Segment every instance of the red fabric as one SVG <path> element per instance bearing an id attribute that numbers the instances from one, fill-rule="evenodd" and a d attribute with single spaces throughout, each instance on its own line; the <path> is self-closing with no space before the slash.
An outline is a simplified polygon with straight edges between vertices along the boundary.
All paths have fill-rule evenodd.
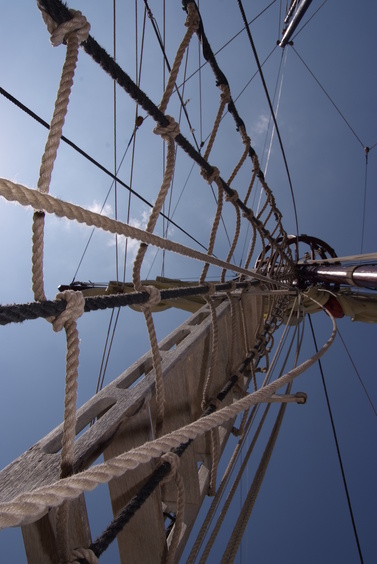
<path id="1" fill-rule="evenodd" d="M 344 317 L 344 313 L 340 304 L 336 298 L 333 296 L 331 294 L 328 300 L 325 305 L 325 308 L 332 314 L 334 318 L 340 318 Z"/>

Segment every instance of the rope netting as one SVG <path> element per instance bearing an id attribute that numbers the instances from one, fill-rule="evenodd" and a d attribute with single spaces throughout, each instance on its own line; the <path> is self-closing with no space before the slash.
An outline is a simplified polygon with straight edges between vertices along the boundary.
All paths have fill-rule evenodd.
<path id="1" fill-rule="evenodd" d="M 324 353 L 334 339 L 334 332 L 318 355 L 271 382 L 267 382 L 258 389 L 255 375 L 256 363 L 262 355 L 266 357 L 273 344 L 272 335 L 284 317 L 289 295 L 294 294 L 290 284 L 294 276 L 294 264 L 282 224 L 282 216 L 261 170 L 245 126 L 236 108 L 227 79 L 219 67 L 204 30 L 204 26 L 195 2 L 183 1 L 187 14 L 183 36 L 175 57 L 160 103 L 156 105 L 89 34 L 90 26 L 83 15 L 55 0 L 39 0 L 38 4 L 54 45 L 66 44 L 66 55 L 36 191 L 6 179 L 0 179 L 0 194 L 8 200 L 33 208 L 32 285 L 35 303 L 0 307 L 0 324 L 44 317 L 51 322 L 55 331 L 66 330 L 67 344 L 65 408 L 59 481 L 20 495 L 12 501 L 0 504 L 0 527 L 6 527 L 32 523 L 52 507 L 57 507 L 56 532 L 60 561 L 96 561 L 108 543 L 127 522 L 155 488 L 170 480 L 176 483 L 176 509 L 175 524 L 168 538 L 166 560 L 173 563 L 182 530 L 185 493 L 179 463 L 181 456 L 196 438 L 205 435 L 210 437 L 211 468 L 209 489 L 212 496 L 216 491 L 217 462 L 219 457 L 219 427 L 234 420 L 238 414 L 246 413 L 241 428 L 245 427 L 248 410 L 254 405 L 268 401 L 280 389 L 286 386 Z M 51 178 L 66 116 L 80 45 L 155 122 L 154 134 L 160 136 L 166 146 L 163 177 L 144 230 L 49 195 Z M 79 473 L 74 469 L 74 446 L 77 422 L 76 406 L 79 348 L 76 321 L 86 310 L 112 308 L 131 304 L 137 306 L 144 316 L 150 344 L 154 385 L 152 422 L 154 440 Z M 134 293 L 94 298 L 72 289 L 58 294 L 56 300 L 46 300 L 43 262 L 45 212 L 138 241 L 139 245 L 132 268 Z M 199 294 L 205 298 L 211 322 L 211 335 L 209 361 L 199 394 L 202 412 L 199 419 L 167 433 L 163 432 L 167 401 L 163 370 L 163 360 L 158 343 L 152 309 L 163 300 Z M 79 549 L 71 546 L 68 531 L 69 501 L 90 490 L 150 461 L 158 461 L 157 468 L 132 508 L 127 506 L 105 539 Z M 207 254 L 157 234 L 156 229 L 168 197 L 176 170 L 178 149 L 199 168 L 203 192 L 214 186 L 216 191 L 216 210 L 207 221 L 211 223 Z M 173 117 L 176 105 L 177 86 L 189 47 L 195 41 L 200 43 L 204 59 L 208 62 L 218 88 L 218 100 L 212 129 L 203 156 L 181 132 L 179 116 Z M 147 252 L 152 246 L 200 262 L 202 270 L 197 283 L 170 290 L 160 290 L 152 285 L 143 283 L 141 274 Z M 257 333 L 256 345 L 249 346 L 246 327 L 248 311 L 242 310 L 244 362 L 237 365 L 232 357 L 235 346 L 236 323 L 235 302 L 250 291 L 257 295 L 269 294 L 261 318 L 265 322 Z M 230 303 L 230 351 L 227 383 L 220 389 L 216 382 L 219 355 L 217 307 L 219 303 Z M 223 119 L 227 111 L 232 117 L 239 135 L 239 155 L 229 170 L 222 171 L 222 163 L 216 160 L 216 145 L 221 137 Z M 218 243 L 224 209 L 233 213 L 234 232 L 228 250 L 218 257 L 218 252 L 223 246 Z M 234 259 L 236 249 L 241 246 L 240 235 L 243 224 L 251 235 L 247 257 L 238 265 Z M 223 401 L 237 386 L 244 396 L 224 406 Z M 261 191 L 260 208 L 253 211 L 249 206 L 252 194 Z M 208 282 L 209 268 L 221 268 L 217 283 Z M 245 378 L 254 381 L 254 392 L 245 395 Z M 249 266 L 259 256 L 255 269 Z M 229 276 L 238 276 L 229 282 Z"/>

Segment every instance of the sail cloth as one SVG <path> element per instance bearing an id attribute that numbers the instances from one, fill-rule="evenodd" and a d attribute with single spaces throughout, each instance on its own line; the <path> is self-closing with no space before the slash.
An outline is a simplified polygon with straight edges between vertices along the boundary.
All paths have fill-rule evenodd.
<path id="1" fill-rule="evenodd" d="M 377 323 L 377 297 L 371 294 L 358 292 L 353 292 L 349 290 L 340 290 L 335 294 L 327 291 L 320 287 L 310 287 L 302 293 L 302 299 L 300 305 L 296 306 L 295 311 L 300 313 L 295 317 L 293 314 L 291 323 L 297 322 L 297 319 L 301 320 L 305 314 L 312 314 L 321 311 L 320 304 L 336 318 L 351 317 L 352 321 L 357 321 L 367 323 Z"/>

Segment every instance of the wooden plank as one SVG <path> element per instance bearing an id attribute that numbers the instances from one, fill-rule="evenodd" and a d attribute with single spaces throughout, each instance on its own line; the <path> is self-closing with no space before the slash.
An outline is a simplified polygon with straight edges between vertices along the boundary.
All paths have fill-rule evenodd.
<path id="1" fill-rule="evenodd" d="M 156 562 L 160 562 L 165 548 L 165 532 L 160 492 L 158 487 L 117 536 L 120 558 L 121 563 L 139 563 L 152 564 Z M 124 420 L 115 438 L 104 452 L 104 459 L 107 460 L 152 439 L 151 423 L 148 408 L 144 406 L 138 413 Z M 137 469 L 111 481 L 109 485 L 110 496 L 114 515 L 116 516 L 137 492 L 145 480 L 154 471 L 156 464 L 152 463 L 142 465 Z M 146 536 L 150 539 L 154 539 L 152 543 L 144 541 Z"/>
<path id="2" fill-rule="evenodd" d="M 28 564 L 55 564 L 58 560 L 55 529 L 56 510 L 52 510 L 38 521 L 22 527 L 22 533 Z M 70 504 L 69 511 L 69 517 L 68 534 L 71 548 L 76 548 L 89 547 L 91 543 L 91 537 L 84 495 L 82 495 L 77 499 L 73 500 Z"/>

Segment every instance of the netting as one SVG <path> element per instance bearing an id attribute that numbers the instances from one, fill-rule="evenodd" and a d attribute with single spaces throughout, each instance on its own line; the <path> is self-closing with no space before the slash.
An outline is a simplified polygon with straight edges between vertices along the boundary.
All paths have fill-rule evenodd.
<path id="1" fill-rule="evenodd" d="M 199 510 L 204 494 L 216 492 L 217 464 L 237 416 L 256 404 L 271 401 L 278 390 L 292 381 L 305 366 L 294 369 L 277 380 L 258 383 L 255 374 L 260 357 L 267 359 L 274 333 L 285 315 L 294 275 L 294 263 L 273 194 L 266 181 L 245 126 L 232 98 L 231 88 L 212 50 L 195 2 L 183 2 L 187 15 L 180 42 L 160 102 L 155 104 L 89 34 L 89 25 L 80 12 L 67 9 L 61 2 L 42 0 L 38 2 L 54 46 L 66 43 L 66 58 L 36 190 L 5 179 L 0 180 L 0 193 L 5 199 L 33 208 L 32 284 L 35 303 L 1 307 L 2 324 L 44 316 L 57 332 L 64 328 L 67 336 L 66 385 L 64 424 L 34 447 L 12 467 L 3 470 L 3 479 L 11 482 L 0 503 L 0 526 L 32 525 L 56 507 L 56 552 L 60 562 L 97 558 L 137 511 L 157 512 L 154 535 L 160 534 L 151 550 L 168 561 L 178 559 L 193 523 L 183 525 L 184 497 Z M 162 179 L 152 198 L 154 202 L 142 228 L 96 212 L 48 193 L 72 88 L 79 88 L 74 78 L 80 44 L 135 104 L 137 118 L 143 110 L 144 118 L 135 122 L 134 132 L 154 120 L 149 136 L 161 136 L 165 147 Z M 134 256 L 129 254 L 124 274 L 132 269 L 132 292 L 100 297 L 89 297 L 73 285 L 52 300 L 46 300 L 44 256 L 45 213 L 78 222 L 138 243 Z M 144 314 L 151 352 L 76 412 L 79 350 L 76 320 L 87 310 L 119 307 L 132 304 Z M 211 134 L 198 145 L 193 136 L 192 124 L 181 119 L 187 61 L 192 42 L 199 43 L 218 95 L 210 105 Z M 168 225 L 159 224 L 166 213 L 173 182 L 180 175 L 179 168 L 192 167 L 190 203 L 193 222 L 205 223 L 207 236 L 206 253 L 170 235 Z M 91 543 L 87 533 L 74 540 L 72 531 L 79 526 L 69 500 L 76 500 L 75 512 L 86 512 L 82 493 L 109 481 L 114 513 L 120 515 L 99 540 Z M 173 256 L 198 262 L 196 285 L 176 284 L 175 289 L 161 290 L 151 282 L 143 282 L 142 272 L 147 270 L 146 259 L 152 248 L 162 249 L 167 265 Z M 161 302 L 200 294 L 206 303 L 201 310 L 163 342 L 158 345 L 153 311 Z M 15 477 L 29 472 L 35 464 L 41 469 L 36 479 L 22 481 L 14 499 Z M 175 514 L 173 528 L 164 538 L 163 509 Z M 230 146 L 226 163 L 217 148 L 222 136 Z M 228 242 L 220 226 L 226 217 Z M 102 452 L 106 462 L 91 466 Z M 145 155 L 145 166 L 148 170 L 154 156 Z M 246 254 L 242 251 L 245 235 L 249 241 Z M 251 380 L 255 388 L 251 394 L 245 392 Z M 252 209 L 254 193 L 261 205 Z M 79 440 L 75 436 L 93 422 Z M 233 120 L 232 137 L 230 133 L 229 117 Z M 175 479 L 177 492 L 169 482 Z M 128 532 L 122 546 L 133 534 Z M 28 550 L 35 550 L 32 540 Z M 132 478 L 123 478 L 128 471 Z M 151 168 L 150 177 L 157 176 Z M 88 551 L 79 554 L 77 548 Z"/>

